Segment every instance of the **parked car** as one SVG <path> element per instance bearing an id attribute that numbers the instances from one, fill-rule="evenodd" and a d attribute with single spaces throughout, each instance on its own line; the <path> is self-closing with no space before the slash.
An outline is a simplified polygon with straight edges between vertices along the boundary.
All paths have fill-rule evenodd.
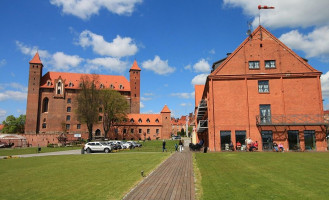
<path id="1" fill-rule="evenodd" d="M 181 138 L 181 136 L 179 135 L 175 136 L 174 134 L 172 137 L 172 140 L 180 140 Z"/>
<path id="2" fill-rule="evenodd" d="M 134 142 L 135 141 L 127 141 L 127 143 L 131 143 L 133 147 L 141 147 L 142 145 L 142 144 Z"/>
<path id="3" fill-rule="evenodd" d="M 11 148 L 14 144 L 15 143 L 11 143 L 9 144 L 5 142 L 0 142 L 0 148 Z"/>
<path id="4" fill-rule="evenodd" d="M 112 149 L 111 145 L 108 144 L 104 142 L 89 142 L 85 144 L 84 149 L 84 150 L 88 152 L 86 153 L 97 152 L 103 152 L 108 153 L 112 151 Z"/>

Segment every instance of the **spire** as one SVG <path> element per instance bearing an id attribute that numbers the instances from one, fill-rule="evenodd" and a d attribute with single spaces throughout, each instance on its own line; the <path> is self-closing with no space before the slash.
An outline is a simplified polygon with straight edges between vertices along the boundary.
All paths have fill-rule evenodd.
<path id="1" fill-rule="evenodd" d="M 132 70 L 136 70 L 141 71 L 141 70 L 138 65 L 136 60 L 134 60 L 134 62 L 130 70 L 131 71 Z"/>
<path id="2" fill-rule="evenodd" d="M 42 63 L 39 56 L 38 52 L 36 52 L 35 57 L 34 55 L 33 59 L 28 63 L 33 64 L 31 63 L 36 64 L 42 64 Z"/>
<path id="3" fill-rule="evenodd" d="M 162 113 L 171 113 L 171 112 L 168 107 L 169 106 L 165 105 L 161 112 Z"/>

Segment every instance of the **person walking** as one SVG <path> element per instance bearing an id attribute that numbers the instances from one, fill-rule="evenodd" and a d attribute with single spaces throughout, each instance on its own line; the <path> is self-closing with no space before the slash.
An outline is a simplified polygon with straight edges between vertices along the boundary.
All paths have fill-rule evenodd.
<path id="1" fill-rule="evenodd" d="M 167 153 L 167 150 L 165 146 L 166 146 L 166 143 L 164 139 L 162 145 L 163 149 L 163 153 L 165 150 Z"/>
<path id="2" fill-rule="evenodd" d="M 183 144 L 181 139 L 179 142 L 179 151 L 182 152 Z"/>
<path id="3" fill-rule="evenodd" d="M 179 144 L 175 143 L 175 151 L 178 152 L 178 145 Z"/>

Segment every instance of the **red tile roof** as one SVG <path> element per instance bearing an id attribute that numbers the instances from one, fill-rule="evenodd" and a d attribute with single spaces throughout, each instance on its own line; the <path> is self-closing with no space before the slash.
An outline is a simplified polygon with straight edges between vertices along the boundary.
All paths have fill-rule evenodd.
<path id="1" fill-rule="evenodd" d="M 141 70 L 138 65 L 136 60 L 135 60 L 130 70 L 136 70 L 141 71 Z"/>
<path id="2" fill-rule="evenodd" d="M 29 63 L 32 64 L 30 63 L 37 64 L 42 64 L 42 63 L 39 56 L 38 51 L 33 58 Z"/>
<path id="3" fill-rule="evenodd" d="M 125 123 L 122 124 L 137 125 L 154 126 L 161 126 L 162 124 L 162 118 L 161 114 L 127 114 L 127 119 L 129 120 Z M 133 121 L 130 120 L 134 119 L 133 120 Z"/>
<path id="4" fill-rule="evenodd" d="M 162 113 L 171 113 L 171 112 L 168 107 L 169 106 L 165 105 L 161 112 Z"/>
<path id="5" fill-rule="evenodd" d="M 195 107 L 198 107 L 198 105 L 200 102 L 202 98 L 203 93 L 205 85 L 195 85 Z"/>
<path id="6" fill-rule="evenodd" d="M 80 81 L 82 76 L 88 76 L 91 80 L 93 75 L 93 74 L 68 73 L 66 72 L 47 72 L 42 78 L 40 87 L 43 88 L 54 88 L 55 85 L 54 82 L 56 78 L 57 80 L 60 76 L 65 82 L 65 88 L 68 89 L 80 89 Z M 102 83 L 104 88 L 110 88 L 111 84 L 114 88 L 112 89 L 119 91 L 130 91 L 130 84 L 128 80 L 123 76 L 107 75 L 96 75 L 98 76 L 96 84 L 99 89 Z M 120 89 L 120 85 L 122 86 Z M 50 84 L 47 83 L 50 82 Z"/>

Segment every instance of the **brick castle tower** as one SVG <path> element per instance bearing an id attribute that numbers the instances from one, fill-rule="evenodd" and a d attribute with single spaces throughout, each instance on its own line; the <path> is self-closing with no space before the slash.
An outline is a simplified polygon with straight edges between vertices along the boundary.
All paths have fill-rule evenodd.
<path id="1" fill-rule="evenodd" d="M 131 98 L 131 108 L 130 113 L 137 114 L 141 113 L 140 112 L 140 74 L 141 70 L 138 65 L 136 60 L 135 60 L 130 70 L 129 69 L 130 76 L 130 80 Z"/>

